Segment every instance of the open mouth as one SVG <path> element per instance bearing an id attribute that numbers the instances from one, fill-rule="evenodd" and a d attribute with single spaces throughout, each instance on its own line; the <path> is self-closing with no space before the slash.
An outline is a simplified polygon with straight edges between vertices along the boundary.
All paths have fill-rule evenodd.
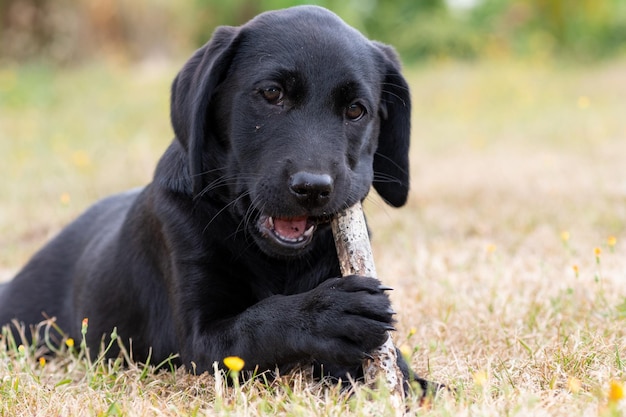
<path id="1" fill-rule="evenodd" d="M 330 218 L 324 218 L 304 216 L 290 217 L 282 217 L 265 215 L 261 215 L 257 223 L 257 227 L 263 237 L 270 239 L 275 243 L 281 246 L 296 249 L 307 246 L 312 240 L 314 234 L 319 224 L 328 222 Z"/>

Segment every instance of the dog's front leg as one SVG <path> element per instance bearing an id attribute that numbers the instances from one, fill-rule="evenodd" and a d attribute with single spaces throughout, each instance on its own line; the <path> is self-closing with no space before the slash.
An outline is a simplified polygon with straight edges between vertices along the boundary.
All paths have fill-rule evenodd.
<path id="1" fill-rule="evenodd" d="M 308 363 L 315 361 L 322 364 L 337 365 L 344 367 L 358 367 L 363 359 L 373 350 L 385 341 L 388 331 L 393 329 L 393 313 L 385 290 L 376 279 L 353 276 L 327 280 L 314 289 L 304 293 L 293 295 L 277 295 L 264 299 L 232 317 L 224 317 L 205 324 L 196 319 L 181 354 L 182 360 L 188 364 L 194 363 L 198 371 L 210 370 L 214 362 L 221 363 L 225 356 L 238 356 L 245 361 L 245 370 L 272 370 L 297 363 Z"/>

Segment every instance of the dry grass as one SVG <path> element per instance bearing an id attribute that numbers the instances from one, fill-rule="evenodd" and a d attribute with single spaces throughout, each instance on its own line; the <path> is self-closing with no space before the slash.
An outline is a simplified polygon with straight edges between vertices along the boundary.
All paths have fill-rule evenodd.
<path id="1" fill-rule="evenodd" d="M 392 295 L 399 322 L 395 341 L 410 352 L 414 369 L 457 390 L 456 395 L 444 395 L 423 406 L 410 399 L 410 413 L 431 416 L 622 416 L 626 408 L 621 401 L 609 401 L 610 381 L 625 382 L 624 361 L 626 354 L 626 183 L 626 62 L 584 69 L 497 64 L 431 66 L 410 72 L 414 100 L 413 185 L 409 206 L 398 211 L 386 207 L 373 195 L 366 207 L 374 233 L 373 243 L 379 275 L 396 289 Z M 0 171 L 0 278 L 8 278 L 44 240 L 98 197 L 148 181 L 155 162 L 172 136 L 167 117 L 167 92 L 174 69 L 89 69 L 54 74 L 41 70 L 0 70 L 0 140 L 0 152 L 5 156 Z M 79 355 L 66 352 L 41 366 L 31 348 L 0 348 L 0 415 L 312 415 L 388 415 L 385 393 L 359 390 L 351 399 L 298 373 L 273 382 L 254 381 L 232 390 L 208 375 L 193 376 L 181 371 L 156 373 L 140 366 L 121 368 L 118 363 L 88 362 Z"/>

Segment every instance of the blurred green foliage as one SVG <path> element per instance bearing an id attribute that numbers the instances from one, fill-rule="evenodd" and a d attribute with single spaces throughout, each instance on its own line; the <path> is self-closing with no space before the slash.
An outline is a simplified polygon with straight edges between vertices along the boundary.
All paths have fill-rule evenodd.
<path id="1" fill-rule="evenodd" d="M 240 25 L 262 11 L 302 4 L 315 4 L 329 8 L 368 36 L 395 45 L 406 62 L 433 59 L 476 59 L 482 57 L 519 57 L 535 59 L 554 57 L 581 60 L 596 60 L 626 53 L 626 0 L 319 0 L 315 1 L 281 0 L 193 0 L 185 2 L 168 0 L 0 0 L 0 60 L 21 61 L 37 59 L 61 63 L 69 63 L 104 55 L 130 60 L 189 51 L 205 42 L 217 25 Z"/>

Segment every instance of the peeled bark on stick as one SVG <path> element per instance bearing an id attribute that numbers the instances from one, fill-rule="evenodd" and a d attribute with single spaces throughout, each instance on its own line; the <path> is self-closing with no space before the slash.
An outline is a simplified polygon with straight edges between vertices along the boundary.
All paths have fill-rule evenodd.
<path id="1" fill-rule="evenodd" d="M 341 213 L 333 219 L 332 228 L 341 269 L 342 275 L 358 275 L 376 277 L 376 272 L 367 227 L 360 202 Z M 393 397 L 395 409 L 400 410 L 404 395 L 402 374 L 397 364 L 397 352 L 389 333 L 385 343 L 372 353 L 373 359 L 366 359 L 363 364 L 365 379 L 366 383 L 372 384 L 382 378 Z"/>

